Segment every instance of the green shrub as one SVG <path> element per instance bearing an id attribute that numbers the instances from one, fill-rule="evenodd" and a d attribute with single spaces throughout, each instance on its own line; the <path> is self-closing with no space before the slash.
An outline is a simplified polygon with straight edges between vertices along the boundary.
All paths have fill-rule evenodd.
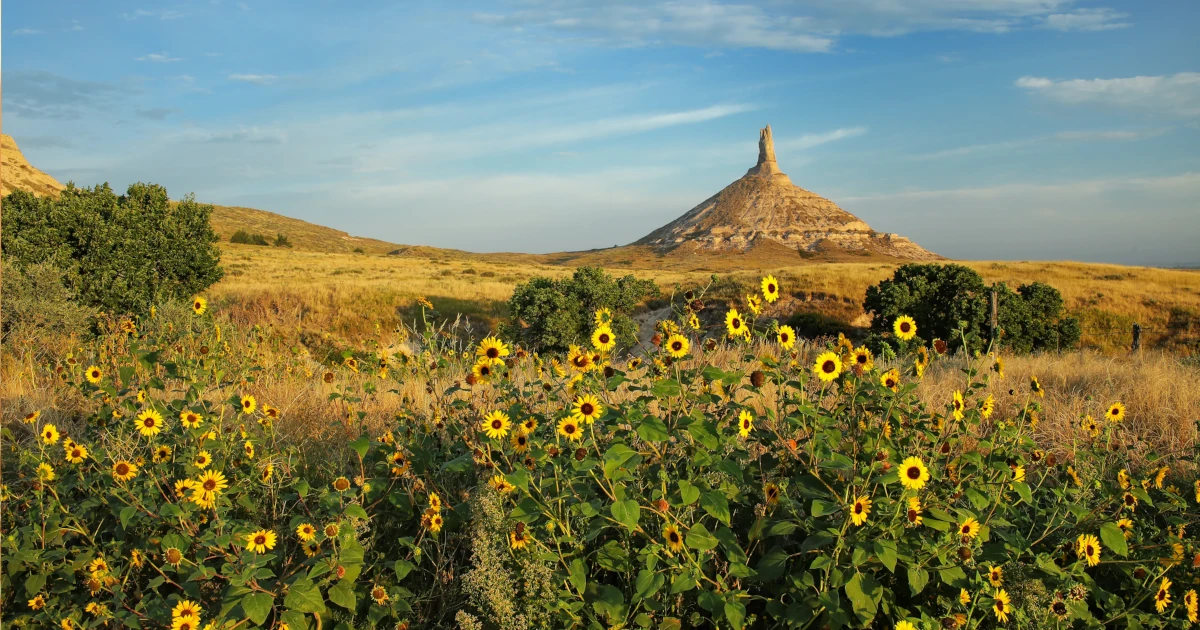
<path id="1" fill-rule="evenodd" d="M 272 244 L 277 247 L 284 247 L 291 248 L 292 244 L 286 235 L 282 233 L 278 233 Z"/>
<path id="2" fill-rule="evenodd" d="M 1077 319 L 1064 316 L 1064 303 L 1059 290 L 1040 282 L 1020 286 L 1015 293 L 1003 283 L 987 286 L 980 275 L 970 268 L 955 264 L 908 264 L 896 269 L 893 277 L 867 289 L 863 310 L 873 315 L 871 344 L 877 347 L 891 338 L 893 322 L 900 315 L 909 315 L 917 322 L 918 342 L 936 339 L 946 341 L 952 349 L 965 345 L 972 352 L 981 350 L 990 342 L 990 292 L 994 290 L 997 296 L 998 345 L 1019 353 L 1072 348 L 1079 343 L 1080 329 Z"/>
<path id="3" fill-rule="evenodd" d="M 620 345 L 629 345 L 635 341 L 638 328 L 629 315 L 643 299 L 659 295 L 658 287 L 650 280 L 639 280 L 630 274 L 617 280 L 599 268 L 584 267 L 577 269 L 570 278 L 558 280 L 542 277 L 536 277 L 516 287 L 509 301 L 510 321 L 504 328 L 505 336 L 516 339 L 532 350 L 566 352 L 571 345 L 586 345 L 596 325 L 594 314 L 601 309 L 609 309 L 613 315 L 611 327 Z"/>
<path id="4" fill-rule="evenodd" d="M 38 356 L 63 348 L 73 340 L 85 335 L 92 310 L 76 303 L 65 273 L 49 262 L 37 263 L 21 270 L 5 258 L 0 276 L 2 283 L 3 307 L 0 311 L 2 322 L 0 344 L 18 354 L 32 352 Z"/>
<path id="5" fill-rule="evenodd" d="M 215 234 L 209 223 L 212 206 L 199 204 L 190 196 L 177 203 L 170 203 L 165 187 L 140 183 L 129 186 L 125 195 L 116 196 L 107 184 L 81 190 L 69 184 L 58 199 L 40 198 L 24 192 L 15 192 L 4 199 L 2 241 L 0 245 L 9 261 L 23 269 L 41 263 L 49 263 L 65 272 L 66 286 L 81 304 L 115 314 L 147 312 L 152 304 L 190 296 L 206 289 L 222 277 Z"/>
<path id="6" fill-rule="evenodd" d="M 239 229 L 230 237 L 230 242 L 236 244 L 243 244 L 263 246 L 271 245 L 263 234 L 252 233 Z"/>

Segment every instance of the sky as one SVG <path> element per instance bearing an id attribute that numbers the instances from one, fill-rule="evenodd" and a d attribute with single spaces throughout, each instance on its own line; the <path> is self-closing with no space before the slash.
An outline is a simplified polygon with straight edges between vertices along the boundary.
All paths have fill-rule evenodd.
<path id="1" fill-rule="evenodd" d="M 780 167 L 800 186 L 832 200 L 882 232 L 897 232 L 940 254 L 959 259 L 1094 261 L 1149 265 L 1200 265 L 1200 9 L 1195 1 L 967 0 L 718 0 L 282 1 L 98 2 L 5 2 L 1 23 L 3 131 L 13 136 L 33 166 L 81 187 L 107 181 L 120 191 L 137 180 L 163 184 L 175 199 L 192 192 L 203 202 L 256 207 L 382 240 L 488 252 L 582 250 L 630 243 L 710 197 L 754 166 L 759 127 L 772 125 Z"/>

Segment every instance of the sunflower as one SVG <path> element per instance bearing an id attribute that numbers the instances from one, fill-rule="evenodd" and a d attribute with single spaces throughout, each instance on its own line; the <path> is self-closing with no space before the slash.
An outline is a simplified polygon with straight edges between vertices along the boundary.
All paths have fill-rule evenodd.
<path id="1" fill-rule="evenodd" d="M 214 470 L 209 470 L 201 474 L 194 482 L 192 488 L 193 496 L 202 493 L 208 497 L 212 497 L 222 492 L 230 486 L 227 479 L 222 472 Z"/>
<path id="2" fill-rule="evenodd" d="M 691 329 L 697 331 L 701 329 L 701 323 L 695 312 L 689 314 L 687 321 L 687 326 Z"/>
<path id="3" fill-rule="evenodd" d="M 674 358 L 682 358 L 687 355 L 690 348 L 689 340 L 685 337 L 679 334 L 674 334 L 668 338 L 665 346 L 669 353 Z"/>
<path id="4" fill-rule="evenodd" d="M 907 341 L 915 337 L 917 328 L 914 320 L 910 317 L 906 315 L 901 315 L 894 320 L 893 331 L 896 336 L 903 341 Z"/>
<path id="5" fill-rule="evenodd" d="M 1194 492 L 1195 496 L 1194 496 L 1196 503 L 1200 504 L 1200 480 L 1194 481 Z"/>
<path id="6" fill-rule="evenodd" d="M 998 588 L 1002 586 L 1003 578 L 1003 571 L 1001 567 L 995 566 L 991 566 L 988 571 L 988 575 L 987 576 L 990 584 L 994 587 Z"/>
<path id="7" fill-rule="evenodd" d="M 1093 438 L 1098 436 L 1099 432 L 1099 428 L 1095 420 L 1090 415 L 1086 415 L 1081 421 L 1081 429 L 1092 436 Z"/>
<path id="8" fill-rule="evenodd" d="M 964 408 L 965 406 L 962 393 L 960 390 L 955 390 L 952 399 L 953 417 L 954 415 L 955 420 L 962 420 L 964 416 Z"/>
<path id="9" fill-rule="evenodd" d="M 81 445 L 76 444 L 69 449 L 65 450 L 64 456 L 69 463 L 76 464 L 82 463 L 88 456 L 88 452 L 86 448 Z"/>
<path id="10" fill-rule="evenodd" d="M 1067 473 L 1072 479 L 1076 487 L 1082 487 L 1082 482 L 1080 478 L 1076 472 L 1073 466 L 1067 466 Z"/>
<path id="11" fill-rule="evenodd" d="M 1122 518 L 1117 521 L 1118 528 L 1122 531 L 1125 538 L 1128 539 L 1132 537 L 1134 524 L 1132 520 L 1128 518 Z"/>
<path id="12" fill-rule="evenodd" d="M 870 372 L 874 366 L 872 352 L 864 346 L 853 350 L 850 355 L 850 363 L 855 372 L 860 374 Z"/>
<path id="13" fill-rule="evenodd" d="M 515 488 L 503 475 L 498 474 L 492 476 L 488 483 L 490 487 L 491 487 L 501 494 L 506 494 L 514 490 Z"/>
<path id="14" fill-rule="evenodd" d="M 837 378 L 843 368 L 840 360 L 836 354 L 830 351 L 826 351 L 817 357 L 813 369 L 821 381 L 830 382 Z"/>
<path id="15" fill-rule="evenodd" d="M 1160 613 L 1164 612 L 1171 601 L 1169 590 L 1172 583 L 1168 578 L 1163 577 L 1155 596 L 1155 602 L 1156 610 Z"/>
<path id="16" fill-rule="evenodd" d="M 41 410 L 36 410 L 31 412 L 24 417 L 24 424 L 34 424 L 39 418 L 41 414 Z"/>
<path id="17" fill-rule="evenodd" d="M 865 523 L 869 516 L 872 502 L 867 496 L 858 496 L 849 507 L 851 522 L 858 527 Z"/>
<path id="18" fill-rule="evenodd" d="M 320 552 L 321 548 L 320 544 L 315 542 L 304 542 L 301 546 L 303 551 L 307 557 L 311 558 L 316 556 Z"/>
<path id="19" fill-rule="evenodd" d="M 928 470 L 922 460 L 914 455 L 904 460 L 901 465 L 899 470 L 900 480 L 904 487 L 913 490 L 920 490 L 930 478 Z"/>
<path id="20" fill-rule="evenodd" d="M 212 463 L 212 458 L 208 451 L 201 450 L 197 455 L 193 463 L 193 465 L 202 470 Z"/>
<path id="21" fill-rule="evenodd" d="M 520 550 L 526 548 L 530 540 L 529 534 L 524 530 L 523 523 L 519 523 L 516 530 L 509 532 L 509 536 L 510 548 L 516 550 Z"/>
<path id="22" fill-rule="evenodd" d="M 302 542 L 310 542 L 314 540 L 316 535 L 316 528 L 309 523 L 303 523 L 296 527 L 296 531 L 297 535 Z"/>
<path id="23" fill-rule="evenodd" d="M 1163 465 L 1157 472 L 1154 480 L 1154 484 L 1157 489 L 1162 489 L 1166 477 L 1169 471 L 1169 467 Z"/>
<path id="24" fill-rule="evenodd" d="M 968 517 L 964 522 L 958 525 L 958 532 L 963 540 L 970 540 L 975 538 L 978 534 L 980 530 L 980 525 L 974 517 Z"/>
<path id="25" fill-rule="evenodd" d="M 172 610 L 172 618 L 191 617 L 199 619 L 201 615 L 201 610 L 198 604 L 189 600 L 183 599 Z"/>
<path id="26" fill-rule="evenodd" d="M 1125 492 L 1122 499 L 1123 505 L 1131 511 L 1135 511 L 1138 504 L 1138 500 L 1136 496 L 1129 492 Z"/>
<path id="27" fill-rule="evenodd" d="M 1106 411 L 1106 418 L 1111 422 L 1116 423 L 1124 420 L 1126 408 L 1122 403 L 1118 401 L 1111 404 Z"/>
<path id="28" fill-rule="evenodd" d="M 185 428 L 190 429 L 198 428 L 203 423 L 203 419 L 201 415 L 191 410 L 184 410 L 180 415 L 180 419 L 181 423 Z"/>
<path id="29" fill-rule="evenodd" d="M 34 610 L 39 610 L 45 606 L 45 597 L 39 594 L 32 599 L 27 602 L 29 607 Z"/>
<path id="30" fill-rule="evenodd" d="M 612 330 L 608 325 L 601 325 L 595 329 L 591 337 L 592 345 L 598 350 L 602 352 L 610 352 L 616 345 L 616 340 Z"/>
<path id="31" fill-rule="evenodd" d="M 510 354 L 509 348 L 499 338 L 492 336 L 483 338 L 476 350 L 476 353 L 479 361 L 486 361 L 493 364 L 502 363 L 504 358 Z"/>
<path id="32" fill-rule="evenodd" d="M 528 449 L 528 436 L 525 432 L 519 431 L 514 433 L 510 440 L 511 445 L 516 453 L 525 453 Z"/>
<path id="33" fill-rule="evenodd" d="M 748 409 L 744 409 L 739 412 L 738 419 L 738 427 L 739 435 L 743 438 L 747 437 L 753 430 L 754 417 Z"/>
<path id="34" fill-rule="evenodd" d="M 274 548 L 276 544 L 277 537 L 273 531 L 265 530 L 259 530 L 247 535 L 246 540 L 247 550 L 257 553 L 263 553 Z"/>
<path id="35" fill-rule="evenodd" d="M 963 606 L 970 604 L 971 600 L 971 596 L 969 592 L 964 588 L 960 588 L 960 593 L 959 598 L 960 604 L 965 605 Z"/>
<path id="36" fill-rule="evenodd" d="M 40 433 L 43 443 L 48 445 L 52 445 L 58 442 L 60 435 L 55 425 L 51 424 L 45 424 Z"/>
<path id="37" fill-rule="evenodd" d="M 201 296 L 195 296 L 192 300 L 192 310 L 197 315 L 201 315 L 207 311 L 207 300 Z"/>
<path id="38" fill-rule="evenodd" d="M 100 578 L 108 574 L 110 569 L 103 555 L 92 560 L 88 565 L 88 571 L 92 577 Z"/>
<path id="39" fill-rule="evenodd" d="M 472 366 L 471 373 L 477 382 L 488 382 L 493 375 L 495 374 L 493 364 L 485 359 L 481 359 Z"/>
<path id="40" fill-rule="evenodd" d="M 742 317 L 736 308 L 732 308 L 726 313 L 725 322 L 729 338 L 743 337 L 748 335 L 748 329 Z"/>
<path id="41" fill-rule="evenodd" d="M 92 365 L 85 370 L 85 377 L 87 381 L 93 384 L 99 384 L 104 373 L 96 365 Z"/>
<path id="42" fill-rule="evenodd" d="M 880 376 L 880 384 L 884 387 L 893 391 L 893 392 L 897 392 L 899 388 L 899 372 L 895 369 L 891 369 Z"/>
<path id="43" fill-rule="evenodd" d="M 340 492 L 344 492 L 348 490 L 351 486 L 349 479 L 344 476 L 339 476 L 332 482 L 332 486 L 335 491 Z"/>
<path id="44" fill-rule="evenodd" d="M 114 479 L 119 482 L 124 482 L 134 478 L 137 474 L 138 470 L 136 465 L 125 460 L 118 460 L 113 466 L 112 471 Z"/>
<path id="45" fill-rule="evenodd" d="M 323 528 L 323 532 L 326 538 L 333 538 L 338 536 L 340 529 L 337 523 L 329 523 Z"/>
<path id="46" fill-rule="evenodd" d="M 436 513 L 429 516 L 428 529 L 433 533 L 438 533 L 444 524 L 444 519 L 440 513 Z"/>
<path id="47" fill-rule="evenodd" d="M 1196 623 L 1200 614 L 1200 605 L 1196 589 L 1191 589 L 1185 593 L 1183 600 L 1184 605 L 1189 622 Z"/>
<path id="48" fill-rule="evenodd" d="M 165 423 L 162 415 L 156 410 L 152 408 L 147 408 L 139 413 L 136 417 L 136 427 L 143 437 L 151 437 L 161 432 Z"/>
<path id="49" fill-rule="evenodd" d="M 779 503 L 780 489 L 775 483 L 766 483 L 763 489 L 765 502 L 769 506 L 773 506 Z"/>
<path id="50" fill-rule="evenodd" d="M 995 404 L 995 400 L 993 395 L 989 393 L 987 397 L 982 402 L 980 406 L 980 413 L 983 418 L 986 419 L 990 418 L 994 410 Z"/>
<path id="51" fill-rule="evenodd" d="M 999 622 L 1003 623 L 1007 622 L 1009 614 L 1012 610 L 1010 598 L 1005 589 L 1000 589 L 994 594 L 993 598 L 994 602 L 993 606 L 993 610 Z"/>
<path id="52" fill-rule="evenodd" d="M 794 329 L 790 326 L 784 325 L 779 327 L 777 335 L 777 340 L 781 348 L 785 349 L 790 349 L 794 346 L 796 337 Z"/>
<path id="53" fill-rule="evenodd" d="M 576 441 L 581 440 L 583 436 L 579 425 L 572 417 L 562 419 L 558 424 L 557 429 L 558 434 L 570 440 Z"/>
<path id="54" fill-rule="evenodd" d="M 773 275 L 768 275 L 761 280 L 761 286 L 763 297 L 767 303 L 773 303 L 780 297 L 780 287 Z"/>
<path id="55" fill-rule="evenodd" d="M 917 630 L 917 627 L 907 620 L 903 620 L 896 623 L 893 630 Z"/>
<path id="56" fill-rule="evenodd" d="M 1081 559 L 1086 559 L 1088 566 L 1094 566 L 1100 563 L 1100 555 L 1101 549 L 1099 541 L 1095 535 L 1085 534 L 1079 536 L 1077 540 L 1077 556 Z"/>
<path id="57" fill-rule="evenodd" d="M 610 324 L 613 319 L 613 312 L 607 307 L 601 307 L 594 312 L 594 323 L 598 326 Z"/>
<path id="58" fill-rule="evenodd" d="M 683 549 L 683 538 L 678 529 L 673 525 L 667 525 L 663 530 L 663 536 L 668 548 L 673 552 L 677 552 Z"/>
<path id="59" fill-rule="evenodd" d="M 495 410 L 485 415 L 480 424 L 480 430 L 484 432 L 489 438 L 496 439 L 502 439 L 508 434 L 511 423 L 509 416 L 504 412 L 499 410 Z"/>
<path id="60" fill-rule="evenodd" d="M 923 521 L 922 510 L 919 497 L 909 497 L 908 502 L 908 506 L 906 514 L 906 518 L 910 526 L 914 526 L 921 525 Z"/>
<path id="61" fill-rule="evenodd" d="M 377 605 L 383 605 L 390 600 L 386 589 L 384 587 L 376 585 L 371 590 L 370 595 Z"/>
<path id="62" fill-rule="evenodd" d="M 578 422 L 585 424 L 591 424 L 604 413 L 605 409 L 597 397 L 590 395 L 576 396 L 572 408 L 572 418 Z"/>
<path id="63" fill-rule="evenodd" d="M 1024 466 L 1018 465 L 1012 465 L 1011 467 L 1012 475 L 1011 482 L 1024 482 L 1026 477 L 1026 472 Z"/>
<path id="64" fill-rule="evenodd" d="M 588 371 L 592 368 L 592 352 L 574 345 L 570 347 L 568 355 L 568 361 L 574 371 L 581 373 Z"/>
<path id="65" fill-rule="evenodd" d="M 278 420 L 281 414 L 279 409 L 269 405 L 264 404 L 262 408 L 262 412 L 265 417 L 271 420 Z M 386 378 L 386 373 L 382 376 Z"/>
<path id="66" fill-rule="evenodd" d="M 172 455 L 172 450 L 170 446 L 165 445 L 161 445 L 156 448 L 152 459 L 154 463 L 159 464 L 168 462 Z"/>
<path id="67" fill-rule="evenodd" d="M 757 295 L 747 294 L 745 297 L 747 308 L 756 316 L 762 313 L 762 301 Z"/>
<path id="68" fill-rule="evenodd" d="M 1044 397 L 1044 391 L 1038 379 L 1034 374 L 1030 378 L 1030 392 L 1040 397 Z"/>

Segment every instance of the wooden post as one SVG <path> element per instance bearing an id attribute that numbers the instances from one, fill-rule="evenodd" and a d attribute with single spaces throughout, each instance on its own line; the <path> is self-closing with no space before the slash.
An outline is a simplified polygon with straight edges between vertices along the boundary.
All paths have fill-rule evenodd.
<path id="1" fill-rule="evenodd" d="M 995 343 L 998 325 L 998 314 L 997 293 L 995 288 L 993 287 L 990 294 L 990 337 L 993 344 Z"/>
<path id="2" fill-rule="evenodd" d="M 1132 327 L 1132 352 L 1138 352 L 1140 349 L 1141 325 L 1135 322 Z"/>

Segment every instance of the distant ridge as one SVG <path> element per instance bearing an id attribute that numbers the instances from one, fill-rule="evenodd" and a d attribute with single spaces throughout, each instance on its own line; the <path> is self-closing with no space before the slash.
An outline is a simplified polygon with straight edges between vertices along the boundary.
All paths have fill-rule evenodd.
<path id="1" fill-rule="evenodd" d="M 29 164 L 12 137 L 6 134 L 0 134 L 0 184 L 0 196 L 5 196 L 16 190 L 24 190 L 40 196 L 56 196 L 65 186 L 54 178 Z"/>
<path id="2" fill-rule="evenodd" d="M 876 232 L 860 219 L 843 210 L 831 201 L 793 184 L 777 165 L 771 127 L 760 130 L 758 163 L 742 177 L 674 221 L 633 243 L 663 251 L 679 248 L 716 251 L 744 251 L 769 244 L 804 254 L 833 254 L 839 251 L 861 254 L 875 254 L 898 259 L 933 260 L 942 258 L 903 236 Z"/>

